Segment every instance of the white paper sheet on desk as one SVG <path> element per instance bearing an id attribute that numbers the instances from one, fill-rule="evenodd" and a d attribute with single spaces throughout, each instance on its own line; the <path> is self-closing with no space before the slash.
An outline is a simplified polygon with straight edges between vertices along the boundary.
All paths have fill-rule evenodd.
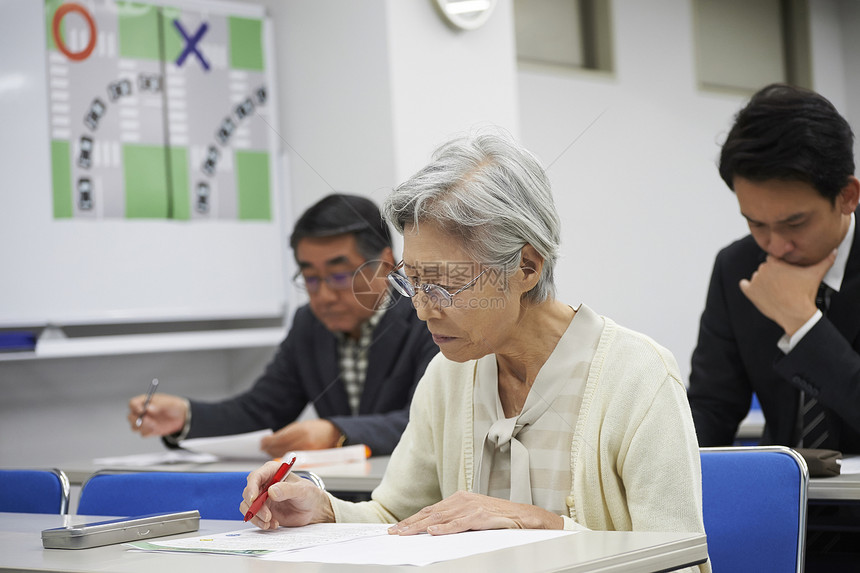
<path id="1" fill-rule="evenodd" d="M 170 450 L 162 452 L 112 457 L 98 458 L 93 460 L 94 465 L 105 467 L 147 467 L 165 464 L 194 463 L 209 463 L 218 461 L 217 457 L 211 454 L 193 452 L 182 450 Z"/>
<path id="2" fill-rule="evenodd" d="M 840 473 L 843 474 L 856 474 L 860 473 L 860 456 L 848 455 L 850 456 L 844 456 L 840 461 L 841 466 Z"/>
<path id="3" fill-rule="evenodd" d="M 265 436 L 273 434 L 271 430 L 261 430 L 255 432 L 226 436 L 190 439 L 182 441 L 179 445 L 184 449 L 195 452 L 214 455 L 223 460 L 239 460 L 266 461 L 272 458 L 260 449 L 260 440 Z M 366 460 L 367 455 L 366 446 L 360 444 L 351 446 L 318 450 L 305 450 L 297 451 L 296 469 L 328 464 L 340 464 Z"/>
<path id="4" fill-rule="evenodd" d="M 309 547 L 327 547 L 332 544 L 356 540 L 362 540 L 375 536 L 388 536 L 387 530 L 391 525 L 381 524 L 364 524 L 343 523 L 339 524 L 316 524 L 300 527 L 264 531 L 250 525 L 242 529 L 224 533 L 165 541 L 150 541 L 134 542 L 127 545 L 136 549 L 151 551 L 185 552 L 259 556 L 276 552 L 281 553 Z"/>
<path id="5" fill-rule="evenodd" d="M 574 533 L 570 531 L 548 530 L 504 530 L 472 531 L 452 535 L 434 536 L 423 534 L 412 536 L 382 535 L 342 543 L 335 547 L 314 547 L 287 552 L 280 552 L 263 555 L 260 559 L 290 562 L 306 562 L 338 564 L 393 565 L 408 565 L 421 566 L 540 541 Z"/>
<path id="6" fill-rule="evenodd" d="M 263 462 L 270 460 L 271 456 L 260 450 L 260 442 L 263 437 L 273 434 L 270 429 L 241 434 L 191 439 L 184 440 L 179 443 L 180 447 L 193 452 L 210 454 L 222 459 L 250 460 Z"/>

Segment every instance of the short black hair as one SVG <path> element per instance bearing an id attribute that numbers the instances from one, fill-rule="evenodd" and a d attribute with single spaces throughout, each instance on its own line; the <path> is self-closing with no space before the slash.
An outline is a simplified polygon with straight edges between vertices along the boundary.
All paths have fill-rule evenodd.
<path id="1" fill-rule="evenodd" d="M 734 189 L 733 179 L 737 176 L 757 182 L 774 179 L 807 182 L 822 195 L 833 203 L 854 172 L 853 133 L 848 123 L 829 100 L 813 91 L 784 84 L 771 84 L 758 91 L 738 114 L 721 151 L 719 166 L 720 175 L 730 189 Z"/>
<path id="2" fill-rule="evenodd" d="M 348 234 L 355 236 L 359 253 L 367 260 L 375 258 L 387 247 L 392 247 L 391 234 L 376 204 L 371 200 L 361 196 L 344 194 L 330 194 L 307 209 L 299 218 L 290 237 L 290 246 L 294 251 L 301 240 L 307 238 L 320 238 Z"/>

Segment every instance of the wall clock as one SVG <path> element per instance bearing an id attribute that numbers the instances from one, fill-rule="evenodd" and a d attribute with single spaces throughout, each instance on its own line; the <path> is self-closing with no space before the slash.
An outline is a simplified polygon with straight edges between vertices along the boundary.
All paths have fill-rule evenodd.
<path id="1" fill-rule="evenodd" d="M 434 0 L 434 2 L 446 22 L 457 29 L 466 30 L 473 30 L 478 28 L 484 24 L 490 17 L 497 3 L 497 0 Z"/>

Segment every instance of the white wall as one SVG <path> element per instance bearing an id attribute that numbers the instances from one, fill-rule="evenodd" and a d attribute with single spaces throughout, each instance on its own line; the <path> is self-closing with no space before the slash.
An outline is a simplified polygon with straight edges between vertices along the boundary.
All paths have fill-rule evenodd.
<path id="1" fill-rule="evenodd" d="M 745 102 L 746 96 L 702 92 L 696 87 L 692 9 L 688 0 L 613 0 L 616 70 L 611 76 L 591 73 L 560 72 L 556 69 L 520 69 L 519 90 L 522 140 L 546 162 L 564 224 L 563 257 L 557 274 L 560 298 L 573 304 L 583 302 L 626 326 L 645 332 L 674 353 L 686 382 L 714 257 L 720 248 L 749 232 L 738 212 L 735 196 L 723 183 L 716 168 L 720 147 L 737 111 Z M 859 44 L 850 22 L 860 20 L 860 8 L 856 2 L 817 1 L 810 3 L 815 86 L 843 111 L 860 101 Z M 853 78 L 845 66 L 853 66 Z M 562 154 L 575 138 L 577 142 Z"/>
<path id="2" fill-rule="evenodd" d="M 359 2 L 344 2 L 336 0 L 296 1 L 269 0 L 264 2 L 275 24 L 281 131 L 292 173 L 290 190 L 294 216 L 298 215 L 320 198 L 333 191 L 372 194 L 374 190 L 392 186 L 395 180 L 391 80 L 388 61 L 386 1 L 382 0 L 363 0 Z"/>
<path id="3" fill-rule="evenodd" d="M 158 439 L 143 439 L 131 431 L 125 418 L 128 398 L 145 391 L 153 376 L 160 379 L 160 390 L 201 399 L 217 399 L 249 386 L 273 353 L 271 349 L 216 351 L 0 362 L 0 387 L 4 396 L 0 400 L 0 467 L 41 467 L 125 454 L 163 451 L 163 447 Z"/>
<path id="4" fill-rule="evenodd" d="M 819 0 L 811 3 L 810 12 L 812 76 L 814 87 L 831 100 L 836 107 L 844 111 L 847 103 L 845 68 L 844 63 L 842 33 L 844 29 L 841 24 L 840 4 L 839 0 Z"/>
<path id="5" fill-rule="evenodd" d="M 391 66 L 392 114 L 394 121 L 393 137 L 396 161 L 396 184 L 408 178 L 427 163 L 433 150 L 453 135 L 484 124 L 493 123 L 519 136 L 514 30 L 513 25 L 513 6 L 510 0 L 500 1 L 489 22 L 477 30 L 466 32 L 445 25 L 429 1 L 388 0 L 389 61 Z"/>
<path id="6" fill-rule="evenodd" d="M 743 97 L 702 93 L 697 90 L 693 61 L 692 14 L 686 0 L 613 1 L 616 71 L 613 75 L 562 73 L 552 70 L 522 70 L 520 76 L 521 128 L 524 142 L 546 162 L 564 224 L 563 256 L 557 277 L 560 298 L 572 304 L 584 303 L 624 325 L 650 335 L 674 353 L 686 380 L 714 255 L 720 247 L 747 232 L 737 212 L 734 195 L 723 185 L 715 167 L 721 142 Z M 579 136 L 575 144 L 563 152 Z"/>
<path id="7" fill-rule="evenodd" d="M 842 60 L 846 99 L 843 110 L 855 133 L 855 139 L 860 133 L 860 36 L 857 32 L 860 28 L 860 3 L 855 0 L 841 0 L 839 8 L 840 35 L 842 43 L 842 52 L 845 56 Z M 860 166 L 860 145 L 855 144 L 855 165 Z"/>

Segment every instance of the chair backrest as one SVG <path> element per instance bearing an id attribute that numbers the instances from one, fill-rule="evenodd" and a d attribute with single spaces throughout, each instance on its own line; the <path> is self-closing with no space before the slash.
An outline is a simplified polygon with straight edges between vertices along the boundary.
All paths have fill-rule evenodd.
<path id="1" fill-rule="evenodd" d="M 70 492 L 70 485 L 66 474 L 60 470 L 10 470 L 0 470 L 0 512 L 64 514 L 68 511 Z"/>
<path id="2" fill-rule="evenodd" d="M 125 516 L 183 511 L 197 509 L 202 519 L 213 519 L 238 520 L 243 518 L 239 508 L 247 481 L 247 472 L 127 472 L 101 471 L 90 476 L 82 486 L 77 513 L 84 515 Z M 310 481 L 323 490 L 325 486 L 319 477 L 309 471 L 297 470 L 292 474 Z"/>
<path id="3" fill-rule="evenodd" d="M 708 550 L 714 573 L 773 572 L 802 572 L 804 565 L 804 550 L 808 478 L 807 466 L 802 457 L 791 449 L 778 446 L 761 447 L 701 448 L 704 523 L 708 542 Z"/>
<path id="4" fill-rule="evenodd" d="M 197 509 L 203 519 L 241 520 L 243 517 L 239 509 L 243 491 L 246 485 L 247 472 L 113 472 L 103 471 L 91 475 L 82 486 L 77 513 L 85 515 L 126 516 L 184 511 Z"/>

